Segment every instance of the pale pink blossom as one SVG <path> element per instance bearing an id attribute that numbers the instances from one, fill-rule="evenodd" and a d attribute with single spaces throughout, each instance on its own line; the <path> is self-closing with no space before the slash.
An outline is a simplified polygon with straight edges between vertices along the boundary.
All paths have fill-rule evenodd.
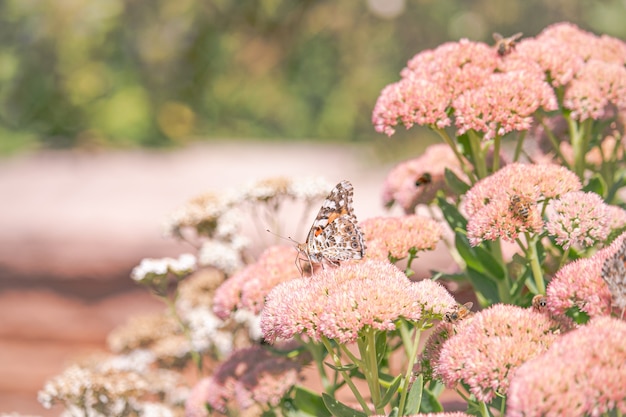
<path id="1" fill-rule="evenodd" d="M 597 120 L 603 118 L 606 114 L 607 106 L 612 105 L 623 109 L 626 105 L 626 69 L 623 64 L 609 63 L 598 60 L 591 60 L 584 65 L 566 89 L 563 104 L 565 108 L 570 109 L 572 118 L 583 121 L 589 118 Z"/>
<path id="2" fill-rule="evenodd" d="M 439 223 L 427 217 L 416 215 L 409 215 L 401 217 L 376 217 L 364 220 L 360 224 L 368 244 L 368 253 L 366 257 L 381 259 L 389 256 L 397 260 L 407 257 L 410 250 L 420 251 L 433 250 L 441 239 L 443 229 Z"/>
<path id="3" fill-rule="evenodd" d="M 467 90 L 453 100 L 456 127 L 459 135 L 471 130 L 484 133 L 483 139 L 487 140 L 497 136 L 502 136 L 509 132 L 528 130 L 533 122 L 533 114 L 541 108 L 547 111 L 556 110 L 558 106 L 555 95 L 549 84 L 544 81 L 543 75 L 539 76 L 536 72 L 515 71 L 504 73 L 495 73 L 488 78 L 483 86 Z"/>
<path id="4" fill-rule="evenodd" d="M 581 259 L 568 263 L 559 270 L 548 284 L 546 291 L 547 299 L 547 306 L 550 313 L 556 316 L 565 317 L 567 312 L 575 309 L 583 312 L 592 317 L 601 316 L 610 314 L 611 308 L 611 295 L 606 284 L 601 277 L 601 271 L 607 252 L 603 250 L 588 258 Z"/>
<path id="5" fill-rule="evenodd" d="M 300 378 L 299 374 L 300 368 L 297 362 L 290 360 L 285 357 L 274 357 L 269 360 L 261 362 L 234 382 L 234 390 L 235 398 L 240 409 L 245 409 L 250 407 L 256 403 L 265 406 L 277 407 L 281 400 L 290 389 L 299 382 Z"/>
<path id="6" fill-rule="evenodd" d="M 489 402 L 497 395 L 506 395 L 510 381 L 517 368 L 526 361 L 544 352 L 553 342 L 556 337 L 554 331 L 555 323 L 546 316 L 531 309 L 526 309 L 511 305 L 498 304 L 475 314 L 471 319 L 458 322 L 455 335 L 444 342 L 436 367 L 436 372 L 450 388 L 462 382 L 468 385 L 471 393 L 480 401 Z"/>
<path id="7" fill-rule="evenodd" d="M 479 181 L 466 193 L 463 208 L 470 217 L 494 200 L 500 200 L 515 195 L 523 196 L 537 202 L 557 197 L 568 192 L 581 190 L 582 185 L 577 175 L 560 165 L 552 164 L 530 164 L 514 163 L 506 166 L 489 176 Z"/>
<path id="8" fill-rule="evenodd" d="M 186 410 L 186 417 L 204 416 L 197 410 L 200 405 L 206 403 L 212 408 L 222 413 L 226 413 L 227 409 L 235 404 L 241 409 L 246 409 L 256 402 L 275 405 L 277 398 L 281 397 L 298 381 L 301 364 L 284 356 L 276 356 L 261 346 L 256 345 L 233 352 L 227 359 L 218 366 L 211 377 L 200 380 L 194 388 L 187 402 Z M 258 385 L 264 382 L 269 384 L 265 387 Z"/>
<path id="9" fill-rule="evenodd" d="M 411 282 L 398 268 L 388 262 L 374 261 L 365 261 L 326 269 L 311 278 L 291 280 L 278 285 L 268 296 L 261 318 L 261 326 L 265 339 L 271 343 L 279 339 L 288 339 L 296 335 L 303 334 L 315 340 L 325 337 L 344 343 L 354 341 L 365 327 L 383 331 L 395 329 L 395 321 L 402 318 L 412 321 L 420 320 L 426 308 L 430 316 L 450 304 L 451 297 L 443 287 Z"/>
<path id="10" fill-rule="evenodd" d="M 475 42 L 463 38 L 459 41 L 445 43 L 433 50 L 426 50 L 419 53 L 409 61 L 406 68 L 401 71 L 402 78 L 416 77 L 426 79 L 435 83 L 442 89 L 448 98 L 449 104 L 456 97 L 464 91 L 481 86 L 495 70 L 498 64 L 498 54 L 488 45 L 481 42 Z"/>
<path id="11" fill-rule="evenodd" d="M 206 417 L 210 416 L 206 407 L 207 401 L 207 392 L 213 388 L 212 386 L 214 382 L 211 377 L 205 377 L 196 383 L 187 397 L 185 404 L 185 417 Z"/>
<path id="12" fill-rule="evenodd" d="M 257 261 L 236 273 L 224 282 L 216 291 L 214 302 L 214 311 L 218 317 L 225 319 L 238 309 L 245 309 L 256 314 L 260 313 L 266 296 L 277 284 L 301 276 L 294 262 L 294 248 L 289 246 L 274 246 L 267 249 L 262 253 Z"/>
<path id="13" fill-rule="evenodd" d="M 439 190 L 449 193 L 445 183 L 444 173 L 447 167 L 460 178 L 467 181 L 467 177 L 463 172 L 458 159 L 448 144 L 435 144 L 427 147 L 423 154 L 416 158 L 402 162 L 393 168 L 386 177 L 383 187 L 383 202 L 387 207 L 397 203 L 407 214 L 414 213 L 418 204 L 429 204 L 435 197 Z M 431 181 L 423 181 L 427 177 Z"/>
<path id="14" fill-rule="evenodd" d="M 606 214 L 608 222 L 608 226 L 609 226 L 611 230 L 619 230 L 626 227 L 626 210 L 618 206 L 612 205 L 607 205 L 606 210 Z"/>
<path id="15" fill-rule="evenodd" d="M 617 410 L 621 413 L 626 413 L 626 349 L 624 345 L 626 338 L 626 323 L 614 318 L 600 317 L 592 320 L 587 324 L 558 338 L 545 353 L 523 364 L 515 373 L 512 379 L 507 399 L 507 417 L 540 416 L 552 417 L 563 416 L 589 416 L 614 415 L 611 411 Z"/>
<path id="16" fill-rule="evenodd" d="M 522 60 L 526 60 L 537 63 L 542 69 L 546 75 L 548 82 L 555 87 L 560 87 L 569 83 L 584 64 L 583 58 L 577 54 L 573 48 L 557 38 L 540 37 L 525 39 L 519 42 L 511 57 Z"/>
<path id="17" fill-rule="evenodd" d="M 566 249 L 572 247 L 587 247 L 592 246 L 598 242 L 603 242 L 608 236 L 611 230 L 609 224 L 608 207 L 599 195 L 589 192 L 575 191 L 563 195 L 559 198 L 551 201 L 548 207 L 546 228 L 549 234 L 555 237 L 556 243 Z"/>
<path id="18" fill-rule="evenodd" d="M 411 77 L 407 77 L 393 84 L 389 85 L 383 89 L 377 101 L 373 111 L 372 120 L 376 131 L 392 136 L 395 131 L 395 126 L 400 122 L 408 129 L 415 125 L 430 125 L 443 128 L 452 124 L 446 112 L 449 100 L 437 84 L 428 80 Z"/>
<path id="19" fill-rule="evenodd" d="M 485 240 L 492 241 L 499 239 L 506 241 L 513 242 L 518 238 L 520 234 L 528 232 L 533 234 L 540 233 L 543 228 L 543 222 L 536 201 L 531 197 L 515 194 L 508 196 L 497 196 L 488 204 L 468 219 L 467 228 L 467 236 L 472 246 L 476 246 Z M 522 216 L 517 212 L 512 202 L 513 196 L 529 201 L 526 203 L 522 203 L 527 211 L 527 216 Z"/>

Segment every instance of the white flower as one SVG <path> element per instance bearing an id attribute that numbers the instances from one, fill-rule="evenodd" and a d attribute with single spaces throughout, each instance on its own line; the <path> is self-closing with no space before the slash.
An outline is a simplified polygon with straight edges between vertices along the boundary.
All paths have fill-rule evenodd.
<path id="1" fill-rule="evenodd" d="M 199 264 L 205 266 L 212 266 L 217 268 L 227 274 L 231 274 L 243 267 L 243 264 L 239 250 L 235 249 L 231 244 L 215 240 L 209 240 L 203 244 L 199 252 Z"/>

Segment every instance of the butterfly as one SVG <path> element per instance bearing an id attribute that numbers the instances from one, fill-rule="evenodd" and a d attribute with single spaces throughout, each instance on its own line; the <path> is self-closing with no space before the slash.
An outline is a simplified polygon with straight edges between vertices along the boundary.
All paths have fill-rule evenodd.
<path id="1" fill-rule="evenodd" d="M 613 255 L 608 257 L 604 262 L 601 271 L 601 276 L 608 286 L 612 299 L 612 306 L 622 310 L 622 319 L 626 311 L 626 239 L 624 239 Z"/>
<path id="2" fill-rule="evenodd" d="M 342 261 L 362 259 L 365 253 L 366 246 L 362 231 L 359 227 L 352 208 L 353 186 L 349 181 L 345 180 L 336 185 L 323 203 L 316 218 L 311 227 L 305 243 L 298 243 L 296 247 L 298 254 L 295 262 L 302 274 L 302 269 L 299 262 L 305 257 L 313 272 L 313 263 L 324 265 L 324 261 L 336 266 Z"/>

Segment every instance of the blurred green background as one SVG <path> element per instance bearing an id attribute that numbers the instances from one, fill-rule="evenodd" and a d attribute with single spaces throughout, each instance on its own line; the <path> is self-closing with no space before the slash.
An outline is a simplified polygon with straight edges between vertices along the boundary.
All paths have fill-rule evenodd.
<path id="1" fill-rule="evenodd" d="M 626 34 L 626 0 L 584 1 L 558 0 L 371 0 L 367 1 L 291 0 L 0 0 L 0 155 L 31 148 L 174 146 L 198 139 L 227 138 L 364 141 L 379 137 L 370 124 L 371 111 L 380 91 L 386 84 L 396 81 L 407 60 L 421 50 L 463 37 L 492 43 L 492 33 L 535 35 L 552 22 L 570 21 L 588 30 L 624 38 Z"/>

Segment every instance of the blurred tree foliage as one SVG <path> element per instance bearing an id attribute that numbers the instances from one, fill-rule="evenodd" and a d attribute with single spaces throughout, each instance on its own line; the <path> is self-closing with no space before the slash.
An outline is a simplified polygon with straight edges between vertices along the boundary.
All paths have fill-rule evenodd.
<path id="1" fill-rule="evenodd" d="M 358 141 L 378 136 L 370 125 L 371 110 L 382 87 L 398 79 L 398 74 L 408 59 L 420 50 L 463 37 L 490 42 L 493 31 L 507 35 L 520 31 L 531 37 L 551 23 L 568 20 L 588 30 L 619 36 L 626 36 L 624 1 L 520 0 L 499 1 L 479 0 L 372 0 L 364 1 L 308 0 L 0 0 L 0 152 L 35 144 L 53 147 L 92 146 L 159 146 L 183 142 L 193 137 L 214 138 L 306 138 Z"/>

